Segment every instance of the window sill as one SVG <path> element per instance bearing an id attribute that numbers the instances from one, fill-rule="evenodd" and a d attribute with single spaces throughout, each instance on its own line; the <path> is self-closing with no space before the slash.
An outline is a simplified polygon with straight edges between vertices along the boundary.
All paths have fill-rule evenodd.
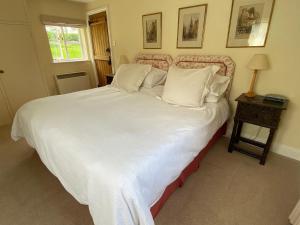
<path id="1" fill-rule="evenodd" d="M 87 62 L 91 60 L 87 59 L 79 59 L 77 60 L 66 60 L 52 61 L 53 64 L 70 63 L 83 62 Z"/>

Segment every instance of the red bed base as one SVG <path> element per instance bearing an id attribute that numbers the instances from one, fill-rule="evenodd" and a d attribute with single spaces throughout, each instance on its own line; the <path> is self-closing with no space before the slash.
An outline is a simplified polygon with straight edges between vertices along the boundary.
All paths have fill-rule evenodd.
<path id="1" fill-rule="evenodd" d="M 171 195 L 178 187 L 182 187 L 186 179 L 194 172 L 199 168 L 200 162 L 205 156 L 211 148 L 221 136 L 225 134 L 227 126 L 227 122 L 225 122 L 217 131 L 208 143 L 189 165 L 185 168 L 177 179 L 167 186 L 163 194 L 159 200 L 151 207 L 151 213 L 153 217 L 154 218 L 155 218 L 163 206 L 164 204 Z"/>

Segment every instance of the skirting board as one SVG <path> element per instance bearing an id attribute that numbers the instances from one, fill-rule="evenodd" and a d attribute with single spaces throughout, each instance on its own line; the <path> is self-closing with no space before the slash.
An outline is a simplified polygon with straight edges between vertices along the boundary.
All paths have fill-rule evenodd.
<path id="1" fill-rule="evenodd" d="M 300 161 L 300 149 L 299 149 L 289 146 L 281 144 L 274 143 L 271 147 L 271 151 L 278 154 Z"/>
<path id="2" fill-rule="evenodd" d="M 273 143 L 271 146 L 271 151 L 277 154 L 293 159 L 300 161 L 300 149 L 299 149 L 289 146 L 277 143 Z M 232 131 L 232 126 L 227 129 L 227 131 L 224 137 L 230 138 Z M 244 137 L 252 139 L 254 138 L 250 135 L 248 134 L 243 134 Z M 258 141 L 264 142 L 264 140 L 258 138 L 254 139 Z"/>

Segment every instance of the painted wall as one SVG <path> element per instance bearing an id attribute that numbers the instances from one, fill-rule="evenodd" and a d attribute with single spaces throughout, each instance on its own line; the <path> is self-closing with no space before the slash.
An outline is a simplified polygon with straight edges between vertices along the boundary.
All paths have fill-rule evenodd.
<path id="1" fill-rule="evenodd" d="M 96 0 L 87 5 L 87 10 L 91 10 L 100 7 L 108 5 L 109 9 L 111 26 L 112 38 L 116 45 L 113 50 L 115 62 L 118 61 L 119 55 L 124 54 L 133 59 L 134 55 L 140 51 L 149 52 L 153 52 L 168 53 L 174 56 L 181 54 L 221 54 L 231 56 L 236 63 L 236 70 L 231 93 L 231 104 L 235 107 L 234 99 L 242 93 L 247 91 L 251 80 L 252 72 L 246 68 L 246 65 L 253 54 L 260 53 L 268 54 L 271 65 L 271 70 L 260 72 L 255 90 L 260 94 L 277 93 L 287 96 L 290 100 L 289 108 L 284 114 L 278 131 L 275 140 L 274 148 L 283 148 L 287 151 L 292 151 L 300 153 L 300 141 L 298 133 L 300 129 L 300 90 L 299 86 L 300 80 L 298 65 L 299 65 L 300 35 L 300 23 L 299 16 L 300 0 L 276 0 L 268 40 L 265 48 L 241 48 L 233 49 L 225 48 L 227 36 L 231 6 L 231 0 L 208 0 L 204 1 L 200 0 L 128 0 L 124 1 L 116 0 Z M 194 49 L 190 50 L 176 49 L 177 27 L 177 22 L 178 8 L 202 3 L 208 3 L 208 8 L 205 33 L 204 38 L 203 49 Z M 142 50 L 142 15 L 160 11 L 163 13 L 162 50 Z M 249 136 L 255 135 L 257 128 L 250 128 L 246 130 Z M 258 138 L 264 138 L 267 132 L 263 130 Z"/>
<path id="2" fill-rule="evenodd" d="M 91 61 L 74 62 L 62 63 L 53 63 L 47 36 L 44 26 L 40 20 L 40 15 L 43 14 L 77 19 L 81 19 L 86 20 L 86 15 L 85 4 L 74 2 L 69 1 L 53 0 L 27 0 L 27 8 L 29 19 L 31 23 L 33 38 L 35 42 L 40 65 L 42 72 L 46 79 L 48 86 L 50 95 L 57 94 L 57 89 L 54 78 L 54 74 L 58 74 L 71 72 L 86 71 L 90 75 L 92 84 L 95 86 L 95 81 Z"/>
<path id="3" fill-rule="evenodd" d="M 0 68 L 5 72 L 0 74 L 0 125 L 7 125 L 11 123 L 15 112 L 23 103 L 36 98 L 44 97 L 48 95 L 46 82 L 41 75 L 33 40 L 32 39 L 30 25 L 25 7 L 25 0 L 11 0 L 9 1 L 0 1 L 0 28 L 1 32 L 0 39 Z"/>

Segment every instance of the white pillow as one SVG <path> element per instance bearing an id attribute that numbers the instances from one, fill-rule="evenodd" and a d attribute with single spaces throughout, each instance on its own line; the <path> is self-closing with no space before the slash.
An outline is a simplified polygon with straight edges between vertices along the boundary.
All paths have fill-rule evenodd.
<path id="1" fill-rule="evenodd" d="M 147 74 L 149 73 L 151 69 L 151 65 L 139 64 L 122 64 L 118 69 L 114 77 L 112 84 L 115 87 L 123 89 L 129 92 L 133 92 L 138 91 Z"/>
<path id="2" fill-rule="evenodd" d="M 231 78 L 227 76 L 224 76 L 217 74 L 213 77 L 212 82 L 209 88 L 209 93 L 206 98 L 206 102 L 217 102 L 222 98 L 228 87 Z"/>
<path id="3" fill-rule="evenodd" d="M 184 69 L 173 67 L 170 68 L 168 73 L 166 82 L 164 90 L 162 97 L 163 100 L 169 103 L 178 105 L 194 107 L 202 107 L 205 98 L 209 91 L 208 89 L 211 83 L 212 78 L 215 73 L 219 70 L 219 66 L 212 66 L 206 67 L 202 69 Z"/>
<path id="4" fill-rule="evenodd" d="M 147 88 L 151 88 L 157 85 L 163 84 L 165 81 L 167 73 L 166 71 L 152 67 L 151 71 L 148 73 L 142 85 L 142 86 Z"/>
<path id="5" fill-rule="evenodd" d="M 163 92 L 164 86 L 162 85 L 156 85 L 156 86 L 152 88 L 148 88 L 142 87 L 140 88 L 140 92 L 144 94 L 156 97 L 161 97 Z"/>

